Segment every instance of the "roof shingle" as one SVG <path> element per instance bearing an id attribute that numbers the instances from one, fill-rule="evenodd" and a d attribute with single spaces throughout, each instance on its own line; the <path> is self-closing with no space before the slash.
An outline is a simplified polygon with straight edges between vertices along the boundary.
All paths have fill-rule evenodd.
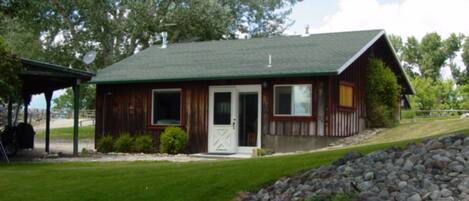
<path id="1" fill-rule="evenodd" d="M 91 83 L 116 83 L 153 82 L 187 80 L 203 80 L 272 77 L 336 75 L 340 73 L 343 67 L 378 38 L 385 33 L 382 29 L 362 31 L 316 34 L 304 37 L 298 36 L 284 36 L 268 38 L 257 38 L 245 40 L 229 40 L 172 44 L 165 49 L 155 46 L 148 48 L 136 54 L 99 71 L 96 76 L 92 79 Z M 272 58 L 272 67 L 267 67 L 269 53 Z"/>

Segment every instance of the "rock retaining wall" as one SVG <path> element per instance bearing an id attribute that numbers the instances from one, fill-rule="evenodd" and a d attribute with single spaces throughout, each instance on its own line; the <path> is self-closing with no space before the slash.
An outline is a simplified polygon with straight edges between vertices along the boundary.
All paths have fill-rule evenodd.
<path id="1" fill-rule="evenodd" d="M 386 200 L 409 201 L 432 200 L 469 200 L 469 137 L 462 135 L 454 135 L 425 141 L 421 144 L 411 144 L 403 149 L 392 148 L 382 151 L 373 152 L 364 156 L 355 152 L 348 153 L 342 158 L 336 161 L 331 165 L 308 171 L 300 175 L 280 180 L 256 193 L 250 193 L 244 196 L 242 200 L 250 201 L 255 200 L 269 201 L 298 200 L 308 200 L 315 196 L 323 194 L 333 194 L 347 192 L 353 192 L 357 194 L 356 200 Z"/>

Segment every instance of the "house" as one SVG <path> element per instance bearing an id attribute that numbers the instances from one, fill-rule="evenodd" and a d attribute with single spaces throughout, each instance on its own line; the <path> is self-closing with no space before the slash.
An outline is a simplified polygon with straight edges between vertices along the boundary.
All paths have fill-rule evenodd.
<path id="1" fill-rule="evenodd" d="M 253 148 L 260 147 L 280 152 L 311 149 L 323 146 L 339 138 L 356 134 L 366 128 L 365 89 L 366 73 L 370 58 L 380 58 L 389 66 L 396 75 L 402 88 L 402 95 L 413 94 L 413 90 L 393 49 L 383 30 L 362 31 L 316 34 L 305 36 L 284 36 L 243 40 L 229 40 L 170 44 L 167 48 L 151 47 L 99 71 L 91 82 L 97 85 L 96 108 L 96 139 L 106 134 L 116 136 L 126 131 L 133 134 L 150 133 L 154 136 L 154 143 L 158 147 L 160 134 L 166 126 L 179 126 L 185 129 L 189 136 L 188 152 L 230 153 L 251 152 Z"/>

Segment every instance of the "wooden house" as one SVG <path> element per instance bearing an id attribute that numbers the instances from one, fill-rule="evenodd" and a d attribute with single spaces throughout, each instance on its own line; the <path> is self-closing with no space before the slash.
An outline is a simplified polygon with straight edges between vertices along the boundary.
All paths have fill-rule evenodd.
<path id="1" fill-rule="evenodd" d="M 307 36 L 283 36 L 242 40 L 227 40 L 171 44 L 166 47 L 153 46 L 99 71 L 91 82 L 97 85 L 96 108 L 96 139 L 106 134 L 116 136 L 124 132 L 134 134 L 149 133 L 153 135 L 155 146 L 158 147 L 160 133 L 168 126 L 180 126 L 189 134 L 188 153 L 228 153 L 251 152 L 253 148 L 267 148 L 279 152 L 312 149 L 323 146 L 339 138 L 354 135 L 366 128 L 365 86 L 367 69 L 371 58 L 380 58 L 390 67 L 397 77 L 402 89 L 401 95 L 414 94 L 413 89 L 383 29 L 349 32 L 314 34 Z"/>

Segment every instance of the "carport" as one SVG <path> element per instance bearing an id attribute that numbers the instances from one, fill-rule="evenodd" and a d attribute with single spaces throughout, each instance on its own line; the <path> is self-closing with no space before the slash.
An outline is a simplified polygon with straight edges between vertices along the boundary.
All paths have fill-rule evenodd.
<path id="1" fill-rule="evenodd" d="M 24 102 L 24 122 L 27 122 L 28 118 L 28 106 L 31 100 L 32 95 L 44 93 L 46 101 L 46 116 L 45 139 L 45 151 L 49 153 L 51 109 L 51 100 L 54 91 L 65 88 L 72 87 L 74 96 L 73 107 L 74 114 L 73 117 L 73 154 L 78 155 L 78 126 L 79 116 L 80 94 L 80 85 L 90 80 L 94 73 L 84 71 L 39 61 L 28 59 L 21 59 L 24 69 L 20 74 L 22 82 L 21 94 Z M 7 112 L 7 125 L 12 126 L 12 101 L 9 100 Z"/>

